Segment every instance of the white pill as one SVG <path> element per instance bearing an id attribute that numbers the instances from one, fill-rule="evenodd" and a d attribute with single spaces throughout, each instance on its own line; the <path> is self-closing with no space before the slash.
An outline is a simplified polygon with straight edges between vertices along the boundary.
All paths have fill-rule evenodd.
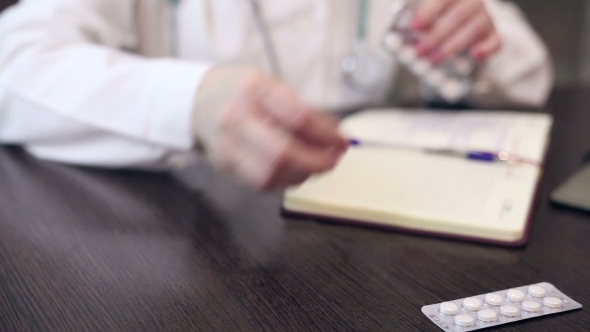
<path id="1" fill-rule="evenodd" d="M 517 307 L 513 306 L 506 305 L 501 307 L 500 310 L 501 315 L 508 317 L 516 317 L 519 315 L 520 311 Z"/>
<path id="2" fill-rule="evenodd" d="M 457 326 L 466 327 L 470 327 L 474 325 L 475 323 L 474 318 L 470 316 L 466 315 L 458 315 L 456 316 L 455 317 L 455 323 Z"/>
<path id="3" fill-rule="evenodd" d="M 476 311 L 481 309 L 482 305 L 481 301 L 479 299 L 475 298 L 465 298 L 463 301 L 463 307 L 467 310 L 472 311 Z"/>
<path id="4" fill-rule="evenodd" d="M 539 303 L 531 301 L 524 301 L 522 304 L 522 309 L 528 312 L 534 313 L 539 311 L 541 309 L 541 305 Z"/>
<path id="5" fill-rule="evenodd" d="M 430 62 L 424 59 L 419 58 L 410 65 L 410 69 L 415 75 L 419 76 L 423 76 L 429 72 L 432 68 Z"/>
<path id="6" fill-rule="evenodd" d="M 414 18 L 414 16 L 412 12 L 407 10 L 403 10 L 405 11 L 402 11 L 400 16 L 397 17 L 396 21 L 396 26 L 399 28 L 404 29 L 408 29 Z"/>
<path id="7" fill-rule="evenodd" d="M 473 66 L 470 60 L 469 60 L 465 58 L 456 58 L 453 63 L 454 67 L 458 74 L 464 76 L 468 76 L 471 72 L 473 70 Z"/>
<path id="8" fill-rule="evenodd" d="M 492 306 L 501 306 L 504 301 L 504 298 L 498 294 L 490 293 L 485 296 L 485 303 Z"/>
<path id="9" fill-rule="evenodd" d="M 528 294 L 534 297 L 539 298 L 545 297 L 546 293 L 545 289 L 541 286 L 537 285 L 530 285 L 528 289 Z"/>
<path id="10" fill-rule="evenodd" d="M 442 97 L 443 96 L 447 101 L 451 102 L 455 102 L 459 100 L 463 95 L 463 89 L 461 84 L 456 80 L 444 80 L 440 87 L 440 92 Z"/>
<path id="11" fill-rule="evenodd" d="M 399 51 L 403 45 L 403 38 L 399 34 L 393 33 L 389 33 L 386 37 L 384 41 L 385 46 L 390 50 L 393 51 Z"/>
<path id="12" fill-rule="evenodd" d="M 557 309 L 561 308 L 562 304 L 562 300 L 558 298 L 554 297 L 547 297 L 543 299 L 543 305 L 547 307 Z"/>
<path id="13" fill-rule="evenodd" d="M 436 86 L 441 86 L 445 79 L 445 76 L 443 72 L 437 69 L 434 70 L 430 71 L 430 72 L 426 78 L 427 82 L 431 85 Z"/>
<path id="14" fill-rule="evenodd" d="M 480 310 L 477 315 L 479 320 L 483 322 L 493 322 L 497 320 L 497 313 L 493 310 L 487 309 L 485 310 Z"/>
<path id="15" fill-rule="evenodd" d="M 516 302 L 520 302 L 524 301 L 526 295 L 525 294 L 525 293 L 517 289 L 510 289 L 507 293 L 507 297 L 509 301 Z"/>
<path id="16" fill-rule="evenodd" d="M 439 310 L 442 314 L 450 316 L 453 316 L 457 314 L 459 310 L 459 308 L 456 304 L 449 302 L 443 302 L 445 303 L 441 303 Z"/>
<path id="17" fill-rule="evenodd" d="M 399 58 L 399 59 L 402 63 L 409 64 L 414 61 L 417 57 L 417 55 L 416 51 L 413 46 L 404 46 L 406 47 L 402 47 L 398 54 Z"/>

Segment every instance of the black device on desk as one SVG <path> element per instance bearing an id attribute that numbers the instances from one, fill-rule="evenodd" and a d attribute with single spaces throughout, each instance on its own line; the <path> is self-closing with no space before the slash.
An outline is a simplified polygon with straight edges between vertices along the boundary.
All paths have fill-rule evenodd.
<path id="1" fill-rule="evenodd" d="M 551 202 L 559 206 L 572 208 L 590 213 L 590 154 L 585 157 L 583 166 L 552 191 L 550 198 Z"/>

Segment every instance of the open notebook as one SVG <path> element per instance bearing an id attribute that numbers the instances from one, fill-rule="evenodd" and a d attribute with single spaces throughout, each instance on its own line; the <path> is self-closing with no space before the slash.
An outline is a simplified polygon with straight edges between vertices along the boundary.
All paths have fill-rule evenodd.
<path id="1" fill-rule="evenodd" d="M 285 192 L 283 210 L 287 215 L 303 216 L 332 221 L 395 229 L 505 245 L 524 245 L 527 240 L 533 203 L 552 123 L 552 117 L 546 114 L 491 111 L 483 112 L 470 111 L 456 112 L 447 111 L 393 110 L 367 110 L 347 118 L 340 124 L 346 136 L 366 142 L 379 143 L 351 147 L 336 168 L 327 173 L 313 177 L 301 185 Z M 524 163 L 484 162 L 454 156 L 426 153 L 421 148 L 450 149 L 454 151 L 479 151 L 496 152 L 505 151 L 528 161 Z"/>

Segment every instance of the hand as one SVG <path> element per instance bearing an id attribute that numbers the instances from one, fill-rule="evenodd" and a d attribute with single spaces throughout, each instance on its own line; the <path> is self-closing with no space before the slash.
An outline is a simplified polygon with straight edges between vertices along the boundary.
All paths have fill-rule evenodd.
<path id="1" fill-rule="evenodd" d="M 235 67 L 219 67 L 211 70 L 204 78 L 196 98 L 194 128 L 197 141 L 202 145 L 206 154 L 216 166 L 240 180 L 257 189 L 262 190 L 284 187 L 302 182 L 312 174 L 326 171 L 334 167 L 347 146 L 347 142 L 340 136 L 337 129 L 338 121 L 330 115 L 318 112 L 300 100 L 296 91 L 287 85 L 268 75 L 252 69 Z"/>
<path id="2" fill-rule="evenodd" d="M 416 47 L 418 54 L 422 56 L 428 56 L 432 62 L 439 63 L 461 52 L 468 50 L 471 57 L 478 61 L 482 62 L 501 48 L 501 40 L 488 13 L 482 0 L 425 0 L 418 9 L 412 23 L 412 29 L 423 33 L 423 37 Z"/>

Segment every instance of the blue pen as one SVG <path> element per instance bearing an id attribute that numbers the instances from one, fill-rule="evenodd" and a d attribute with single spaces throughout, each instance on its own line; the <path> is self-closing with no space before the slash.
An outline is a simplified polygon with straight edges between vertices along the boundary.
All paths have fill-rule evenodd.
<path id="1" fill-rule="evenodd" d="M 349 139 L 349 145 L 353 147 L 370 146 L 403 149 L 418 150 L 426 153 L 458 157 L 476 161 L 487 162 L 504 162 L 514 164 L 524 163 L 538 166 L 539 163 L 512 155 L 505 151 L 501 151 L 497 153 L 482 151 L 463 151 L 448 149 L 434 149 L 422 148 L 399 144 L 380 142 L 372 142 L 362 141 L 358 139 Z"/>

